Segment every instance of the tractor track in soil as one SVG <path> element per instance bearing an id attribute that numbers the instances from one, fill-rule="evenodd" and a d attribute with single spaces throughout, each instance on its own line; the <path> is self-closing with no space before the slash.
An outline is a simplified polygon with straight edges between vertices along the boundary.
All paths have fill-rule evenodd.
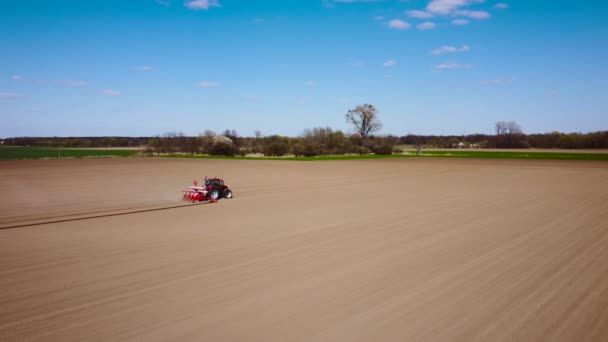
<path id="1" fill-rule="evenodd" d="M 50 216 L 40 216 L 33 218 L 19 218 L 12 220 L 0 220 L 0 229 L 9 229 L 43 225 L 53 223 L 67 222 L 115 216 L 134 214 L 153 211 L 167 210 L 185 207 L 193 205 L 208 204 L 208 202 L 198 203 L 185 203 L 176 199 L 176 200 L 166 204 L 146 205 L 142 203 L 132 203 L 136 206 L 118 207 L 113 207 L 112 209 L 85 211 L 77 211 L 73 213 Z M 282 185 L 278 188 L 267 189 L 245 190 L 238 193 L 238 197 L 245 197 L 271 195 L 277 191 L 304 191 L 310 189 L 317 189 L 321 188 L 326 191 L 340 187 L 349 184 L 351 181 L 342 177 L 336 177 L 322 182 L 312 181 L 304 185 L 292 185 L 288 186 Z M 367 186 L 382 183 L 375 175 L 368 175 L 359 177 L 358 183 Z M 72 204 L 61 203 L 57 205 L 45 204 L 43 210 L 49 210 L 54 207 L 64 209 Z M 456 169 L 448 169 L 431 173 L 437 175 L 463 171 Z M 96 199 L 89 202 L 95 205 L 109 201 L 100 199 Z M 410 177 L 429 176 L 429 172 L 409 175 Z M 70 194 L 65 198 L 76 198 L 77 195 Z"/>
<path id="2" fill-rule="evenodd" d="M 182 204 L 151 208 L 124 209 L 127 211 L 121 212 L 116 210 L 95 212 L 80 214 L 73 214 L 66 216 L 36 219 L 36 222 L 19 221 L 13 222 L 7 222 L 3 224 L 0 224 L 0 230 L 7 229 L 22 228 L 32 226 L 37 226 L 55 223 L 59 223 L 86 220 L 107 217 L 130 215 L 140 213 L 174 209 L 207 204 L 212 204 L 208 201 L 203 202 Z"/>

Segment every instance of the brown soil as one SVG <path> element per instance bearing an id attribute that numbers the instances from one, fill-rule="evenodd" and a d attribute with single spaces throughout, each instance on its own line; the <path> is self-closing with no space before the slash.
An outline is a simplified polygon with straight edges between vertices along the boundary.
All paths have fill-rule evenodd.
<path id="1" fill-rule="evenodd" d="M 196 160 L 128 158 L 122 159 L 21 161 L 0 163 L 0 227 L 21 227 L 0 230 L 0 341 L 23 340 L 71 341 L 76 340 L 327 341 L 606 341 L 608 330 L 608 162 L 421 159 L 315 162 Z M 140 212 L 178 205 L 179 189 L 206 175 L 223 177 L 233 187 L 236 197 L 219 203 Z"/>

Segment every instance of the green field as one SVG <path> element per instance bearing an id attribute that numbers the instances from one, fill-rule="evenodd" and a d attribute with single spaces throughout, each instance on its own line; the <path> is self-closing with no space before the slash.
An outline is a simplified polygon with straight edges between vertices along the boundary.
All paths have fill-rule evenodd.
<path id="1" fill-rule="evenodd" d="M 414 151 L 406 154 L 384 155 L 356 155 L 334 156 L 300 157 L 231 157 L 196 155 L 185 155 L 181 154 L 160 156 L 167 158 L 203 158 L 226 159 L 257 160 L 313 161 L 336 160 L 378 159 L 393 158 L 470 158 L 493 159 L 523 159 L 546 160 L 591 160 L 608 161 L 608 153 L 549 152 L 536 152 L 527 150 L 517 151 L 489 151 L 485 150 L 475 151 L 443 150 L 435 150 L 431 151 L 422 151 L 420 156 L 416 156 Z M 139 155 L 140 151 L 136 150 L 117 150 L 65 148 L 31 147 L 0 147 L 0 160 L 39 159 L 78 158 L 111 157 L 130 157 Z"/>
<path id="2" fill-rule="evenodd" d="M 514 152 L 516 151 L 457 151 L 459 150 L 451 151 L 442 150 L 444 151 L 422 151 L 421 153 L 422 157 L 464 158 L 482 158 L 505 159 L 525 159 L 558 160 L 608 160 L 608 153 L 589 153 L 567 152 L 536 152 L 525 150 Z"/>
<path id="3" fill-rule="evenodd" d="M 139 151 L 133 150 L 113 150 L 91 149 L 81 149 L 67 148 L 63 149 L 43 147 L 0 147 L 0 160 L 36 159 L 78 158 L 107 157 L 128 157 L 137 155 Z"/>
<path id="4" fill-rule="evenodd" d="M 524 150 L 520 152 L 486 151 L 453 151 L 446 150 L 442 151 L 423 151 L 420 156 L 416 156 L 414 151 L 407 154 L 381 155 L 355 155 L 333 156 L 299 157 L 229 157 L 198 155 L 171 155 L 162 157 L 177 158 L 210 158 L 231 159 L 254 160 L 276 160 L 299 161 L 347 160 L 370 159 L 403 158 L 470 158 L 493 159 L 522 159 L 545 160 L 593 160 L 608 161 L 608 153 L 589 153 L 567 152 L 529 152 Z"/>

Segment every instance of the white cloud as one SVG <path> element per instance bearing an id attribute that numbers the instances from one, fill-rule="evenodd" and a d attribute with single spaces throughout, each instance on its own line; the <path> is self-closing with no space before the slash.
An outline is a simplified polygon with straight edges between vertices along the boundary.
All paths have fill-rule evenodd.
<path id="1" fill-rule="evenodd" d="M 497 3 L 495 6 L 495 8 L 500 9 L 506 9 L 510 7 L 509 4 L 505 3 Z"/>
<path id="2" fill-rule="evenodd" d="M 405 13 L 409 16 L 409 17 L 419 19 L 426 19 L 431 18 L 434 16 L 433 14 L 423 10 L 410 10 Z"/>
<path id="3" fill-rule="evenodd" d="M 21 82 L 33 84 L 40 84 L 45 83 L 44 81 L 28 77 L 20 75 L 12 75 L 10 79 L 13 81 L 17 82 Z"/>
<path id="4" fill-rule="evenodd" d="M 475 3 L 483 3 L 485 0 L 432 0 L 427 6 L 427 11 L 434 14 L 445 15 L 451 14 L 455 11 L 459 10 L 460 8 L 468 6 Z"/>
<path id="5" fill-rule="evenodd" d="M 454 12 L 454 15 L 458 16 L 462 16 L 474 19 L 486 19 L 490 18 L 490 14 L 488 12 L 484 11 L 479 11 L 463 10 L 459 10 Z"/>
<path id="6" fill-rule="evenodd" d="M 455 25 L 461 26 L 466 25 L 469 23 L 469 20 L 463 19 L 454 19 L 456 20 L 452 20 L 452 24 Z"/>
<path id="7" fill-rule="evenodd" d="M 163 6 L 167 7 L 171 5 L 172 4 L 168 1 L 162 0 L 155 0 L 156 3 Z"/>
<path id="8" fill-rule="evenodd" d="M 389 74 L 385 74 L 384 77 L 385 79 L 389 79 L 393 78 L 393 75 Z"/>
<path id="9" fill-rule="evenodd" d="M 142 65 L 144 66 L 139 66 L 135 68 L 137 70 L 146 72 L 149 71 L 153 70 L 153 67 L 148 65 Z"/>
<path id="10" fill-rule="evenodd" d="M 431 30 L 435 28 L 436 26 L 436 24 L 432 22 L 427 21 L 417 25 L 417 28 L 420 30 Z"/>
<path id="11" fill-rule="evenodd" d="M 23 97 L 23 95 L 21 94 L 14 93 L 0 92 L 0 99 L 15 99 L 21 97 Z"/>
<path id="12" fill-rule="evenodd" d="M 220 7 L 219 1 L 217 0 L 189 0 L 185 3 L 185 7 L 195 10 L 207 10 L 212 7 Z"/>
<path id="13" fill-rule="evenodd" d="M 306 86 L 316 86 L 317 84 L 316 82 L 312 81 L 307 81 L 303 83 Z"/>
<path id="14" fill-rule="evenodd" d="M 496 79 L 484 80 L 480 81 L 480 84 L 484 85 L 493 86 L 504 86 L 513 83 L 515 80 L 514 76 L 510 78 L 502 78 Z"/>
<path id="15" fill-rule="evenodd" d="M 88 85 L 88 82 L 80 80 L 60 80 L 62 81 L 58 81 L 57 83 L 63 86 L 70 87 L 83 87 Z"/>
<path id="16" fill-rule="evenodd" d="M 446 62 L 437 65 L 433 68 L 437 71 L 451 70 L 460 69 L 466 69 L 471 68 L 471 65 L 467 64 L 462 64 L 454 62 Z"/>
<path id="17" fill-rule="evenodd" d="M 470 51 L 470 47 L 468 45 L 464 45 L 460 47 L 452 46 L 443 46 L 435 49 L 430 52 L 431 54 L 435 55 L 439 55 L 451 53 L 457 53 L 468 52 Z"/>
<path id="18" fill-rule="evenodd" d="M 385 18 L 382 16 L 375 16 L 372 18 L 376 21 L 383 21 Z"/>
<path id="19" fill-rule="evenodd" d="M 253 23 L 258 24 L 264 23 L 265 21 L 265 19 L 261 18 L 255 18 L 251 21 L 253 21 Z"/>
<path id="20" fill-rule="evenodd" d="M 396 65 L 397 63 L 396 61 L 391 59 L 392 60 L 389 60 L 383 63 L 383 66 L 386 67 L 392 67 Z"/>
<path id="21" fill-rule="evenodd" d="M 393 29 L 400 29 L 398 30 L 406 29 L 410 28 L 411 25 L 408 23 L 398 19 L 394 19 L 390 21 L 389 20 L 388 26 Z"/>
<path id="22" fill-rule="evenodd" d="M 479 10 L 468 10 L 464 8 L 473 4 L 482 3 L 486 0 L 431 0 L 428 4 L 425 10 L 413 10 L 405 12 L 411 17 L 416 18 L 430 18 L 434 16 L 459 16 L 474 19 L 487 19 L 491 16 L 488 12 Z M 467 20 L 461 19 L 457 19 L 452 21 L 453 24 L 458 25 L 465 25 L 469 23 Z"/>
<path id="23" fill-rule="evenodd" d="M 203 81 L 199 83 L 199 87 L 205 88 L 209 88 L 218 87 L 220 83 L 207 81 Z"/>
<path id="24" fill-rule="evenodd" d="M 109 89 L 104 89 L 106 90 L 102 90 L 102 94 L 108 96 L 118 96 L 122 93 L 120 91 Z"/>

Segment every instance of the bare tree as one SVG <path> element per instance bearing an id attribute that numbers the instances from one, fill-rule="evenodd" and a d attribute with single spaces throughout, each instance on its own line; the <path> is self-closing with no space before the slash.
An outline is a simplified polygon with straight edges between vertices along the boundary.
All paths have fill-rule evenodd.
<path id="1" fill-rule="evenodd" d="M 522 127 L 514 121 L 500 121 L 495 124 L 496 137 L 495 138 L 495 147 L 504 148 L 518 148 L 527 147 L 528 143 L 525 141 L 525 137 L 523 133 Z"/>
<path id="2" fill-rule="evenodd" d="M 260 139 L 262 136 L 262 132 L 259 130 L 255 130 L 254 133 L 254 135 L 256 139 Z"/>
<path id="3" fill-rule="evenodd" d="M 495 129 L 496 135 L 502 135 L 506 133 L 506 122 L 504 121 L 499 121 L 495 123 Z"/>
<path id="4" fill-rule="evenodd" d="M 523 134 L 523 131 L 520 125 L 514 121 L 498 121 L 495 125 L 495 129 L 496 135 L 506 135 Z"/>
<path id="5" fill-rule="evenodd" d="M 512 135 L 515 134 L 523 134 L 523 132 L 522 128 L 519 124 L 514 121 L 511 121 L 507 122 L 507 133 Z"/>
<path id="6" fill-rule="evenodd" d="M 232 139 L 233 140 L 235 139 L 233 138 L 238 138 L 238 134 L 236 130 L 232 129 L 233 130 L 227 129 L 223 132 L 223 135 Z"/>
<path id="7" fill-rule="evenodd" d="M 214 131 L 207 129 L 199 136 L 203 137 L 212 138 L 217 135 Z"/>
<path id="8" fill-rule="evenodd" d="M 363 104 L 365 105 L 360 105 L 349 111 L 346 115 L 346 121 L 351 124 L 352 124 L 356 131 L 361 137 L 364 143 L 369 135 L 381 129 L 382 125 L 378 117 L 377 110 L 373 105 L 367 104 Z"/>

